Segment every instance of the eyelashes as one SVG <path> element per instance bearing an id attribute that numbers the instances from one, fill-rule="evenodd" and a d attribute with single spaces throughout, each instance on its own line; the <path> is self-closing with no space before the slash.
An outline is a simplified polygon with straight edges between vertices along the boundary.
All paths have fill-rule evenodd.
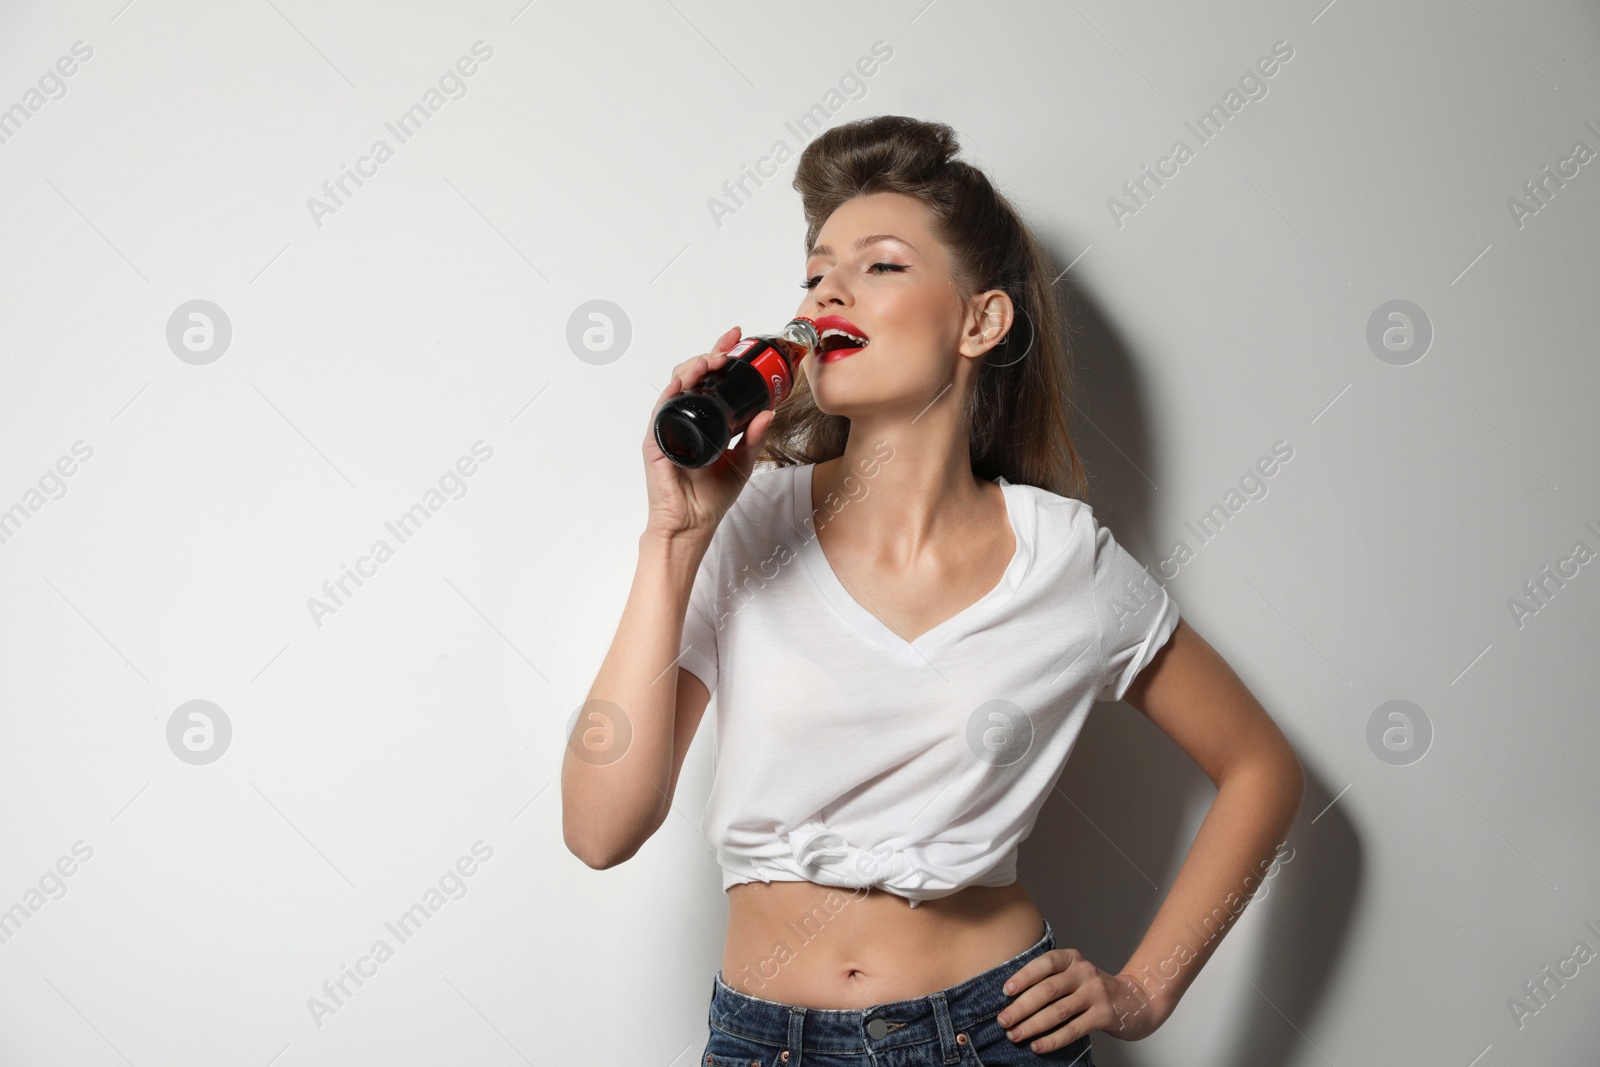
<path id="1" fill-rule="evenodd" d="M 881 262 L 873 264 L 869 269 L 869 273 L 882 267 L 894 272 L 900 272 L 910 269 L 908 265 Z M 809 290 L 819 283 L 822 275 L 818 274 L 800 284 L 801 289 Z"/>

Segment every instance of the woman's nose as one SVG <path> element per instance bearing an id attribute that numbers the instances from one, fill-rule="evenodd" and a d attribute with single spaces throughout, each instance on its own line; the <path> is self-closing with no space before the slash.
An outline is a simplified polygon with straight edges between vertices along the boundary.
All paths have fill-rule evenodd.
<path id="1" fill-rule="evenodd" d="M 847 295 L 838 289 L 831 287 L 824 291 L 822 286 L 829 284 L 825 282 L 820 284 L 818 288 L 813 295 L 818 306 L 826 306 L 830 304 L 845 304 Z"/>

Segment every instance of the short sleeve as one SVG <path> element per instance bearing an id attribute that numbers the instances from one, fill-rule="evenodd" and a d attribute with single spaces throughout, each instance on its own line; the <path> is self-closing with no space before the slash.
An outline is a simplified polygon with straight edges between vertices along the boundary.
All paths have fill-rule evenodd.
<path id="1" fill-rule="evenodd" d="M 682 632 L 683 642 L 678 665 L 698 677 L 712 694 L 716 692 L 719 666 L 718 645 L 718 625 L 721 615 L 719 591 L 721 587 L 720 574 L 721 544 L 726 518 L 719 527 L 702 559 L 689 599 Z"/>
<path id="2" fill-rule="evenodd" d="M 1097 700 L 1120 700 L 1140 671 L 1149 664 L 1174 631 L 1180 618 L 1178 608 L 1163 586 L 1130 554 L 1117 543 L 1110 529 L 1095 522 L 1093 526 L 1095 538 L 1093 588 L 1101 642 L 1101 683 Z"/>

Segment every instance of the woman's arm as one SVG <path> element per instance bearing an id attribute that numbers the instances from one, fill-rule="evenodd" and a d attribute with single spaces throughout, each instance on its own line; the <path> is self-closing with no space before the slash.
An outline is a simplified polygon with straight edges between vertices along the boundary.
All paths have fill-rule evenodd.
<path id="1" fill-rule="evenodd" d="M 647 533 L 640 538 L 638 568 L 616 633 L 585 704 L 564 757 L 561 781 L 564 843 L 591 868 L 604 869 L 629 859 L 665 820 L 685 752 L 711 696 L 702 682 L 677 666 L 685 617 L 697 573 L 708 546 L 705 538 L 677 539 Z M 614 722 L 615 708 L 627 717 L 624 723 Z M 607 751 L 608 746 L 624 744 L 624 751 Z M 589 757 L 575 755 L 574 744 Z"/>
<path id="2" fill-rule="evenodd" d="M 1133 1012 L 1153 1015 L 1132 1025 L 1145 1033 L 1164 1022 L 1261 883 L 1303 800 L 1304 770 L 1286 738 L 1227 662 L 1181 618 L 1169 641 L 1126 691 L 1124 699 L 1170 736 L 1216 784 L 1218 791 L 1171 888 L 1139 945 L 1117 977 L 1124 984 L 1134 983 L 1146 1004 Z"/>

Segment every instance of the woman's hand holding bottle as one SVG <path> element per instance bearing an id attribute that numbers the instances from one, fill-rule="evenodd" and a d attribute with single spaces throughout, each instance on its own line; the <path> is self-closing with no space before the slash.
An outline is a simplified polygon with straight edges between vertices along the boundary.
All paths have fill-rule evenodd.
<path id="1" fill-rule="evenodd" d="M 738 444 L 726 450 L 717 460 L 704 468 L 687 468 L 677 465 L 661 451 L 654 434 L 655 411 L 669 398 L 693 387 L 707 373 L 727 364 L 727 352 L 741 339 L 738 327 L 733 327 L 717 340 L 710 353 L 695 357 L 675 367 L 671 379 L 653 404 L 643 446 L 649 504 L 646 533 L 668 540 L 697 539 L 708 545 L 720 520 L 739 495 L 751 473 L 774 413 L 770 410 L 760 412 L 749 423 Z"/>

